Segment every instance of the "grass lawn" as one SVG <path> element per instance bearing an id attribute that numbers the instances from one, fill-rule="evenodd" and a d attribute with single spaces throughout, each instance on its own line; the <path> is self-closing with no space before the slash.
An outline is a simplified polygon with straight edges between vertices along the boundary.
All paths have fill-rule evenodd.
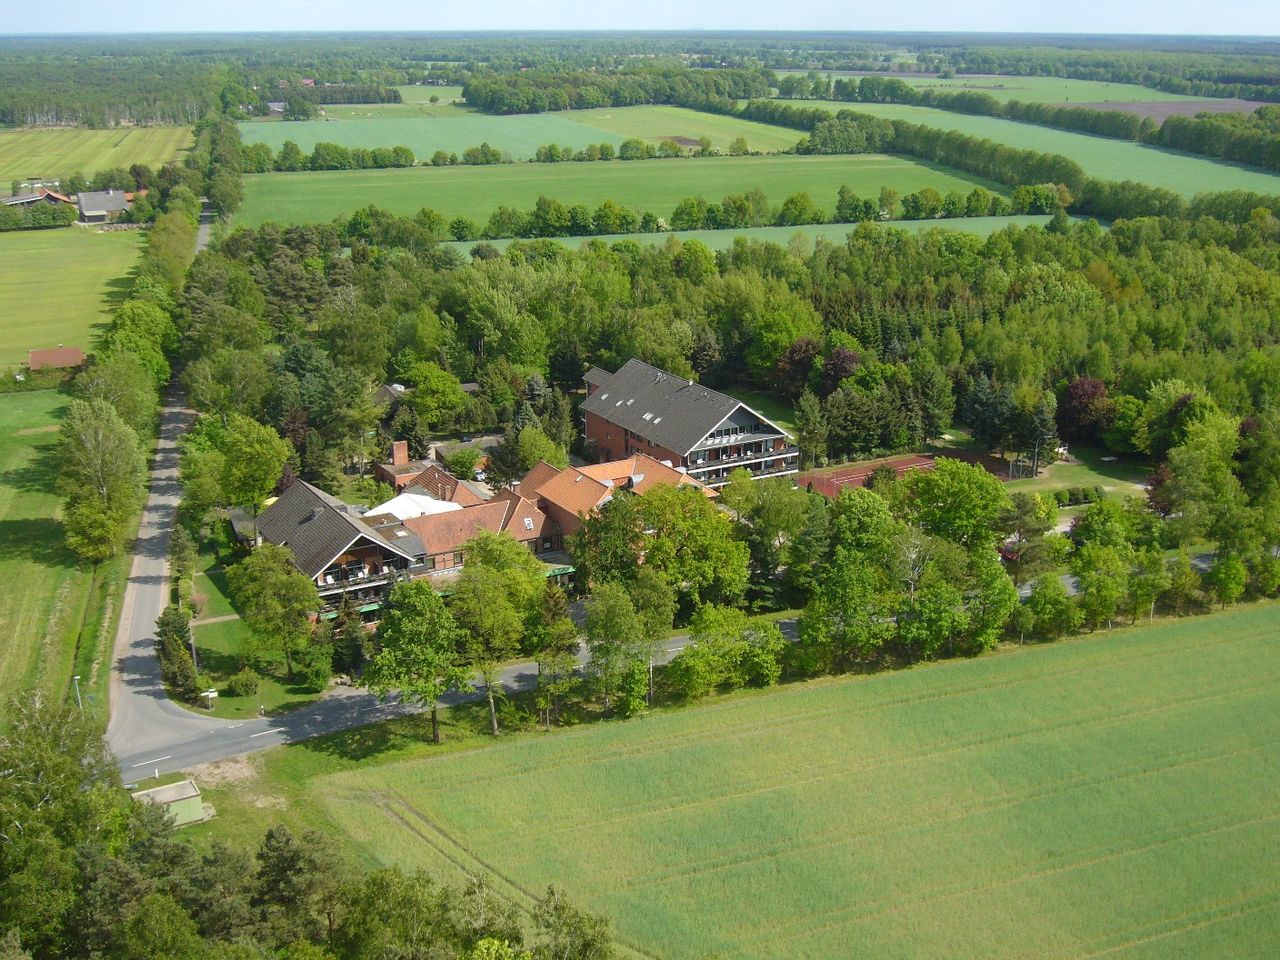
<path id="1" fill-rule="evenodd" d="M 753 389 L 735 386 L 729 386 L 723 391 L 750 407 L 793 436 L 795 432 L 794 415 L 794 408 L 788 403 Z"/>
<path id="2" fill-rule="evenodd" d="M 210 715 L 230 719 L 240 719 L 257 716 L 260 703 L 268 714 L 285 712 L 316 700 L 318 695 L 291 682 L 286 677 L 283 658 L 272 652 L 268 657 L 268 671 L 262 678 L 258 697 L 233 697 L 226 691 L 225 682 L 240 669 L 240 653 L 247 641 L 251 641 L 251 633 L 242 620 L 193 625 L 193 630 L 201 674 L 210 678 L 219 692 Z"/>
<path id="3" fill-rule="evenodd" d="M 104 706 L 106 667 L 104 654 L 113 635 L 110 625 L 129 560 L 128 556 L 104 565 L 97 578 L 64 546 L 60 497 L 55 492 L 57 428 L 68 402 L 67 395 L 51 390 L 0 395 L 0 582 L 7 586 L 0 590 L 0 669 L 7 696 L 37 691 L 59 698 L 70 693 L 72 674 L 80 673 L 82 694 L 95 697 L 88 707 Z M 0 703 L 0 714 L 4 713 L 7 703 Z"/>
<path id="4" fill-rule="evenodd" d="M 0 369 L 25 363 L 28 349 L 78 344 L 88 352 L 94 348 L 99 332 L 109 320 L 109 311 L 129 289 L 129 273 L 137 257 L 143 234 L 139 232 L 99 233 L 76 227 L 49 230 L 0 233 Z"/>
<path id="5" fill-rule="evenodd" d="M 1009 491 L 1037 491 L 1102 485 L 1110 494 L 1123 497 L 1144 495 L 1143 483 L 1150 470 L 1149 466 L 1136 461 L 1120 459 L 1108 462 L 1101 459 L 1108 454 L 1089 447 L 1073 446 L 1070 453 L 1079 463 L 1057 462 L 1044 469 L 1039 477 L 1014 481 L 1006 485 Z"/>
<path id="6" fill-rule="evenodd" d="M 1121 103 L 1145 101 L 1152 102 L 1191 101 L 1200 98 L 1161 91 L 1141 85 L 1043 76 L 963 75 L 948 79 L 939 79 L 936 75 L 888 73 L 875 75 L 902 80 L 913 87 L 958 92 L 982 92 L 1002 101 L 1016 100 L 1026 103 L 1073 104 L 1115 102 Z M 863 75 L 842 71 L 818 71 L 820 77 Z M 800 70 L 778 70 L 778 75 L 808 73 Z"/>
<path id="7" fill-rule="evenodd" d="M 1241 190 L 1270 194 L 1280 193 L 1280 175 L 1184 153 L 1126 141 L 1061 130 L 997 118 L 964 115 L 932 108 L 892 104 L 853 104 L 828 101 L 802 101 L 801 106 L 827 108 L 832 110 L 851 109 L 857 112 L 906 121 L 981 137 L 1018 148 L 1061 154 L 1077 161 L 1089 176 L 1110 180 L 1134 180 L 1169 189 L 1187 197 L 1203 192 Z"/>
<path id="8" fill-rule="evenodd" d="M 554 238 L 555 242 L 576 249 L 586 242 L 601 241 L 610 244 L 625 240 L 648 245 L 666 243 L 673 237 L 681 241 L 697 240 L 713 250 L 729 249 L 741 238 L 753 242 L 771 242 L 786 246 L 798 238 L 810 248 L 815 241 L 820 239 L 835 243 L 843 243 L 856 224 L 813 224 L 802 226 L 668 232 L 652 234 L 623 234 L 592 237 L 574 237 Z M 941 220 L 886 222 L 878 225 L 918 233 L 930 229 L 956 230 L 986 236 L 1010 226 L 1047 225 L 1051 217 L 1036 215 L 1022 215 L 1007 217 L 960 218 Z M 446 245 L 465 253 L 475 246 L 475 241 L 459 242 L 450 241 Z M 504 250 L 515 240 L 483 241 Z"/>
<path id="9" fill-rule="evenodd" d="M 77 172 L 90 175 L 97 171 L 140 163 L 157 168 L 191 146 L 192 129 L 181 126 L 148 126 L 98 130 L 74 127 L 26 127 L 0 130 L 0 189 L 7 193 L 12 179 L 35 177 L 65 177 Z"/>
<path id="10" fill-rule="evenodd" d="M 324 221 L 371 203 L 406 216 L 428 206 L 449 217 L 468 216 L 483 224 L 499 204 L 529 210 L 542 194 L 569 204 L 583 203 L 593 208 L 609 197 L 621 204 L 669 217 L 679 200 L 699 193 L 712 200 L 758 187 L 777 205 L 793 192 L 807 191 L 824 211 L 833 212 L 839 187 L 844 183 L 860 195 L 875 196 L 883 185 L 907 194 L 930 185 L 944 193 L 952 189 L 967 192 L 979 181 L 908 159 L 878 155 L 849 156 L 707 158 L 618 162 L 532 164 L 254 175 L 245 178 L 246 201 L 235 224 L 254 227 L 266 222 L 301 223 Z"/>
<path id="11" fill-rule="evenodd" d="M 1280 851 L 1280 774 L 1274 726 L 1257 721 L 1280 710 L 1280 605 L 1272 603 L 997 655 L 871 677 L 810 683 L 551 736 L 515 737 L 492 748 L 343 772 L 313 779 L 308 792 L 365 856 L 453 875 L 458 868 L 493 872 L 496 888 L 523 903 L 554 881 L 576 902 L 614 917 L 622 941 L 653 957 L 1173 957 L 1266 955 L 1280 925 L 1275 864 Z M 298 774 L 324 766 L 290 760 Z M 326 755 L 320 745 L 286 749 Z"/>

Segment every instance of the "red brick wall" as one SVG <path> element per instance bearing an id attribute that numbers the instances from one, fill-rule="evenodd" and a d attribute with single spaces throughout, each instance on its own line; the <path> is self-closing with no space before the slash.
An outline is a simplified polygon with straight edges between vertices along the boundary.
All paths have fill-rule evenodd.
<path id="1" fill-rule="evenodd" d="M 585 417 L 586 438 L 593 442 L 600 461 L 621 460 L 638 453 L 647 455 L 658 461 L 668 460 L 677 469 L 685 463 L 682 455 L 660 446 L 650 446 L 646 440 L 635 438 L 628 439 L 625 429 L 609 422 L 591 412 L 586 412 Z"/>

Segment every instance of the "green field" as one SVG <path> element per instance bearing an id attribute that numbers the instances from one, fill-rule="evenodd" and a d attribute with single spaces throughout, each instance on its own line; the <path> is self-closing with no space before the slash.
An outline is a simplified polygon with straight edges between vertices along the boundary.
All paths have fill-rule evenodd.
<path id="1" fill-rule="evenodd" d="M 525 904 L 554 881 L 577 903 L 614 917 L 621 941 L 650 957 L 1143 958 L 1269 956 L 1280 933 L 1280 735 L 1272 721 L 1280 712 L 1280 604 L 1272 603 L 997 655 L 876 676 L 819 682 L 553 735 L 517 737 L 491 748 L 393 764 L 355 768 L 311 781 L 309 793 L 365 857 L 454 875 L 461 870 L 491 873 L 497 890 Z M 325 745 L 315 746 L 313 765 L 325 762 Z"/>
<path id="2" fill-rule="evenodd" d="M 239 618 L 217 622 L 192 624 L 201 675 L 208 677 L 219 691 L 211 712 L 200 708 L 198 712 L 227 719 L 243 719 L 257 716 L 260 706 L 269 714 L 282 713 L 314 701 L 318 695 L 287 680 L 282 657 L 273 654 L 267 658 L 266 671 L 262 676 L 258 696 L 236 697 L 231 695 L 225 686 L 226 681 L 241 669 L 241 653 L 247 643 L 252 643 L 251 631 Z"/>
<path id="3" fill-rule="evenodd" d="M 461 106 L 445 105 L 431 111 L 419 105 L 384 105 L 337 108 L 340 115 L 373 114 L 363 119 L 257 122 L 239 124 L 244 142 L 263 142 L 277 152 L 286 140 L 294 140 L 308 154 L 318 142 L 331 142 L 350 147 L 409 146 L 421 163 L 439 149 L 454 154 L 484 142 L 510 153 L 513 159 L 528 159 L 540 145 L 552 142 L 577 148 L 604 141 L 619 144 L 624 139 L 570 118 L 569 113 L 555 113 L 496 116 L 479 113 Z"/>
<path id="4" fill-rule="evenodd" d="M 952 92 L 979 92 L 988 94 L 1001 101 L 1017 100 L 1028 103 L 1066 104 L 1073 103 L 1194 101 L 1202 98 L 1166 92 L 1134 84 L 1042 76 L 965 75 L 942 80 L 934 75 L 887 73 L 875 76 L 899 79 L 913 87 L 934 89 Z M 820 77 L 846 77 L 863 75 L 839 71 L 817 71 Z M 785 70 L 777 74 L 807 74 L 807 71 Z M 848 104 L 855 108 L 860 104 Z"/>
<path id="5" fill-rule="evenodd" d="M 138 254 L 141 232 L 99 233 L 76 227 L 61 229 L 0 233 L 0 370 L 26 362 L 28 349 L 78 344 L 88 352 L 94 347 L 98 333 L 108 320 L 109 309 L 128 287 L 127 276 Z"/>
<path id="6" fill-rule="evenodd" d="M 0 584 L 0 674 L 4 679 L 6 693 L 0 715 L 7 711 L 7 697 L 39 691 L 60 698 L 68 693 L 73 673 L 80 672 L 84 696 L 95 695 L 100 706 L 108 672 L 101 656 L 111 631 L 102 627 L 107 599 L 95 586 L 92 575 L 63 544 L 60 496 L 55 492 L 57 429 L 69 398 L 55 389 L 0 395 Z M 116 591 L 129 561 L 127 557 L 105 565 L 98 579 Z M 78 640 L 83 650 L 77 659 Z"/>
<path id="7" fill-rule="evenodd" d="M 1061 154 L 1077 161 L 1090 176 L 1108 180 L 1134 180 L 1169 189 L 1188 197 L 1203 192 L 1238 190 L 1275 194 L 1280 193 L 1280 175 L 1133 142 L 1089 135 L 996 118 L 965 115 L 931 108 L 892 104 L 853 104 L 830 101 L 804 101 L 804 107 L 816 106 L 834 110 L 847 109 L 892 119 L 899 119 L 940 129 L 955 130 L 1019 148 Z"/>
<path id="8" fill-rule="evenodd" d="M 1039 477 L 1014 481 L 1006 486 L 1008 490 L 1033 492 L 1078 487 L 1102 486 L 1112 495 L 1125 497 L 1145 495 L 1144 481 L 1150 472 L 1150 466 L 1136 461 L 1119 459 L 1103 460 L 1106 454 L 1099 450 L 1074 444 L 1069 450 L 1074 462 L 1057 462 L 1044 469 Z"/>
<path id="9" fill-rule="evenodd" d="M 254 175 L 245 179 L 245 204 L 235 224 L 255 227 L 265 222 L 298 223 L 326 221 L 371 203 L 406 216 L 428 206 L 449 217 L 463 215 L 484 223 L 499 204 L 529 210 L 541 194 L 569 204 L 583 203 L 593 208 L 606 198 L 668 218 L 680 199 L 699 193 L 711 199 L 759 187 L 777 205 L 790 193 L 806 190 L 823 209 L 833 212 L 838 188 L 845 183 L 860 195 L 875 196 L 883 185 L 907 194 L 930 185 L 941 191 L 969 191 L 978 181 L 907 159 L 877 155 L 850 156 L 708 158 L 619 162 L 532 164 Z"/>
<path id="10" fill-rule="evenodd" d="M 175 126 L 153 126 L 98 130 L 83 128 L 30 128 L 0 129 L 0 189 L 7 193 L 12 180 L 20 178 L 67 176 L 74 173 L 90 174 L 103 169 L 129 166 L 136 163 L 157 167 L 174 158 L 191 144 L 191 128 Z"/>
<path id="11" fill-rule="evenodd" d="M 622 108 L 608 108 L 574 111 L 574 118 L 593 127 L 627 138 L 636 137 L 656 144 L 664 138 L 696 140 L 703 136 L 710 137 L 714 148 L 725 152 L 734 138 L 745 137 L 751 150 L 759 152 L 774 152 L 793 148 L 800 138 L 799 132 L 789 128 L 743 120 L 735 117 L 706 113 L 679 107 L 654 105 Z"/>
<path id="12" fill-rule="evenodd" d="M 631 234 L 554 238 L 557 242 L 574 250 L 591 241 L 600 241 L 610 244 L 623 240 L 649 245 L 666 243 L 671 237 L 681 241 L 696 240 L 715 250 L 729 249 L 741 237 L 753 242 L 771 242 L 786 246 L 799 236 L 809 247 L 819 239 L 842 244 L 849 233 L 856 228 L 856 224 L 814 224 L 801 226 L 667 232 L 651 234 Z M 1051 218 L 1043 215 L 1020 215 L 1006 217 L 960 218 L 934 220 L 884 222 L 878 225 L 919 233 L 929 229 L 958 230 L 985 236 L 1010 226 L 1047 225 Z M 465 253 L 475 246 L 475 241 L 451 242 L 445 244 Z M 503 250 L 517 240 L 503 240 L 483 241 Z"/>
<path id="13" fill-rule="evenodd" d="M 667 136 L 695 141 L 706 135 L 718 149 L 726 150 L 734 137 L 745 136 L 752 151 L 773 152 L 793 147 L 801 135 L 790 129 L 675 107 L 653 106 L 501 116 L 479 113 L 460 103 L 414 103 L 325 107 L 325 119 L 297 122 L 277 120 L 241 123 L 243 141 L 267 143 L 275 152 L 289 139 L 309 153 L 318 142 L 332 142 L 350 147 L 407 146 L 424 162 L 437 150 L 460 154 L 468 147 L 486 142 L 520 160 L 532 158 L 538 146 L 550 143 L 579 149 L 591 143 L 609 142 L 616 146 L 631 136 L 656 143 Z"/>
<path id="14" fill-rule="evenodd" d="M 419 85 L 403 85 L 397 87 L 404 103 L 428 103 L 432 95 L 437 96 L 442 104 L 462 99 L 462 87 L 451 85 L 441 86 Z"/>

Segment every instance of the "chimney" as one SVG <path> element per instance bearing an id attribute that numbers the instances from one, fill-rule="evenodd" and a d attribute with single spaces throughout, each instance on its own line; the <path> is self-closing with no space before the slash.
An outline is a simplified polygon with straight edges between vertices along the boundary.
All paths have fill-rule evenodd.
<path id="1" fill-rule="evenodd" d="M 409 462 L 407 441 L 401 440 L 393 442 L 391 450 L 391 459 L 392 465 L 404 465 Z"/>

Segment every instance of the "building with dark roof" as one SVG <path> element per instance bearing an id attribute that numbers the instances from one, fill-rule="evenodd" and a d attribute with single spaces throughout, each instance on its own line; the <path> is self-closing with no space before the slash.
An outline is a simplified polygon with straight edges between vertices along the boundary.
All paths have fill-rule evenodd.
<path id="1" fill-rule="evenodd" d="M 76 195 L 80 221 L 87 223 L 105 223 L 117 218 L 131 206 L 132 194 L 119 190 L 110 189 L 106 191 L 84 191 Z"/>
<path id="2" fill-rule="evenodd" d="M 398 579 L 437 578 L 442 587 L 463 566 L 463 545 L 483 531 L 508 534 L 544 560 L 549 575 L 568 581 L 574 569 L 562 554 L 562 531 L 531 501 L 507 489 L 488 501 L 464 507 L 452 502 L 425 508 L 415 500 L 430 500 L 426 494 L 410 491 L 364 513 L 306 482 L 297 480 L 257 518 L 257 538 L 291 549 L 296 566 L 315 583 L 324 606 L 319 615 L 331 617 L 345 599 L 356 607 L 367 622 L 375 621 L 391 587 Z"/>
<path id="3" fill-rule="evenodd" d="M 594 367 L 585 376 L 588 395 L 582 406 L 586 436 L 604 460 L 619 460 L 641 454 L 669 463 L 710 487 L 723 486 L 734 469 L 745 468 L 755 477 L 786 475 L 797 473 L 799 452 L 782 429 L 737 399 L 634 359 L 612 374 Z"/>

